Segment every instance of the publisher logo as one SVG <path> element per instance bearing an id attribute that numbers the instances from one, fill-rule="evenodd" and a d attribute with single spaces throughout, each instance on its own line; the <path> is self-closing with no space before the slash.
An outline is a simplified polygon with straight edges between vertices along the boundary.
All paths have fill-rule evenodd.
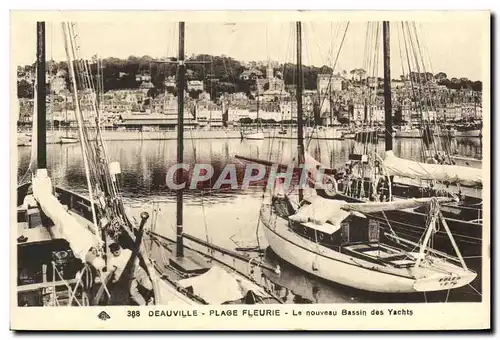
<path id="1" fill-rule="evenodd" d="M 110 319 L 110 318 L 109 314 L 104 311 L 103 311 L 99 313 L 97 317 L 102 320 L 104 321 L 108 319 Z"/>

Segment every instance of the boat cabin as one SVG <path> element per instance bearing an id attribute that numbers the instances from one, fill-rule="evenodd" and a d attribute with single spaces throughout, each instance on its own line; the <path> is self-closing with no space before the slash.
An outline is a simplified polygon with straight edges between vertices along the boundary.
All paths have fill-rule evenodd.
<path id="1" fill-rule="evenodd" d="M 290 230 L 301 237 L 338 252 L 371 262 L 375 264 L 386 265 L 390 265 L 396 267 L 406 267 L 411 266 L 415 263 L 415 259 L 408 256 L 407 248 L 397 243 L 385 235 L 389 231 L 386 225 L 375 220 L 354 215 L 350 215 L 339 224 L 328 221 L 322 224 L 317 224 L 312 221 L 299 221 L 293 218 L 297 211 L 312 203 L 305 200 L 303 204 L 299 209 L 295 209 L 291 203 L 288 197 L 274 198 L 273 207 L 276 213 L 280 216 L 288 218 Z"/>

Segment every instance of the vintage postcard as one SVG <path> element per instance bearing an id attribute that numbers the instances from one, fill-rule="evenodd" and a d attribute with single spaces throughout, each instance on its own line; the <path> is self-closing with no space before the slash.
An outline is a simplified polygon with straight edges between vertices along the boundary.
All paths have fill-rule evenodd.
<path id="1" fill-rule="evenodd" d="M 56 12 L 12 11 L 11 16 L 11 165 L 11 326 L 12 330 L 427 330 L 490 329 L 490 321 L 490 15 L 489 11 L 365 12 L 361 11 L 203 12 L 132 11 Z"/>

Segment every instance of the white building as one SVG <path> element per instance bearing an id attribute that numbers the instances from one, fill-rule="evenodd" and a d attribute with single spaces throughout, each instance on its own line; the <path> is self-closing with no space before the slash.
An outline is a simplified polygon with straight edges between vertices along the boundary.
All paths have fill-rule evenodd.
<path id="1" fill-rule="evenodd" d="M 189 80 L 187 87 L 188 91 L 202 91 L 204 90 L 204 86 L 202 81 L 196 80 L 191 80 L 190 82 Z"/>
<path id="2" fill-rule="evenodd" d="M 342 77 L 338 76 L 339 75 L 327 74 L 318 74 L 317 81 L 317 89 L 320 95 L 325 95 L 329 93 L 330 89 L 332 90 L 330 91 L 341 91 L 342 89 Z"/>
<path id="3" fill-rule="evenodd" d="M 231 122 L 237 122 L 241 119 L 246 118 L 250 118 L 250 111 L 247 109 L 229 108 L 228 111 L 228 121 Z"/>
<path id="4" fill-rule="evenodd" d="M 204 126 L 209 125 L 213 127 L 218 127 L 223 126 L 223 120 L 222 118 L 223 114 L 222 110 L 216 110 L 201 109 L 197 110 L 196 118 L 200 126 Z"/>

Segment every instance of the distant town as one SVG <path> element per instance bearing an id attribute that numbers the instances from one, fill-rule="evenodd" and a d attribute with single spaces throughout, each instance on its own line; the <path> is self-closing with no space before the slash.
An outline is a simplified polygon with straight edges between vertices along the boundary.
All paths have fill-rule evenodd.
<path id="1" fill-rule="evenodd" d="M 261 124 L 293 124 L 297 118 L 295 64 L 290 63 L 280 64 L 270 61 L 244 63 L 225 56 L 196 55 L 188 58 L 185 106 L 189 113 L 185 115 L 185 125 L 193 127 L 220 127 L 254 123 L 259 119 Z M 100 113 L 101 125 L 105 127 L 134 129 L 139 128 L 164 129 L 173 128 L 177 125 L 177 109 L 176 66 L 175 59 L 156 59 L 146 56 L 140 58 L 131 56 L 127 59 L 110 58 L 79 61 L 87 63 L 93 76 L 92 82 L 94 90 L 79 91 L 81 110 L 89 108 L 95 97 Z M 310 123 L 323 126 L 361 122 L 382 122 L 384 118 L 383 78 L 369 77 L 364 69 L 334 70 L 327 66 L 303 66 L 304 82 L 303 101 L 304 115 Z M 482 116 L 482 83 L 464 78 L 449 78 L 445 73 L 413 72 L 392 79 L 393 118 L 396 124 L 412 124 L 424 119 L 440 122 L 459 122 L 480 120 Z M 67 62 L 48 62 L 47 89 L 47 118 L 53 126 L 76 126 L 75 109 Z M 35 76 L 34 64 L 17 67 L 17 92 L 19 100 L 18 126 L 30 125 L 32 120 Z M 96 117 L 86 116 L 90 120 Z"/>

